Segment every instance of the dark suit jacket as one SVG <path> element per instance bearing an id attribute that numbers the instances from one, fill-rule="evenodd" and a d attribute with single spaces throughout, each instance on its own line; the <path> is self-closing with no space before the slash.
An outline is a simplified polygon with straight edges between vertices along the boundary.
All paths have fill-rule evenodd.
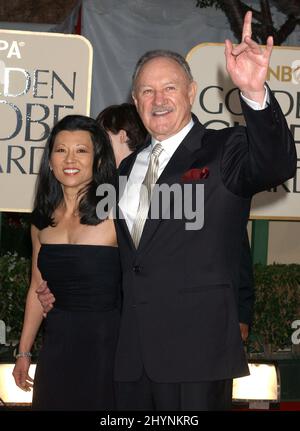
<path id="1" fill-rule="evenodd" d="M 207 131 L 194 116 L 195 124 L 179 146 L 158 180 L 158 184 L 178 184 L 183 188 L 182 174 L 193 168 L 207 167 L 210 176 L 195 181 L 191 180 L 192 197 L 195 202 L 197 184 L 204 184 L 204 226 L 199 230 L 186 230 L 186 217 L 179 219 L 150 219 L 146 221 L 138 249 L 134 247 L 125 220 L 120 217 L 116 221 L 117 232 L 123 273 L 123 306 L 119 341 L 116 356 L 115 379 L 119 381 L 135 381 L 141 376 L 143 368 L 152 380 L 158 382 L 184 382 L 225 379 L 246 375 L 248 370 L 238 323 L 238 285 L 242 243 L 248 218 L 251 199 L 253 194 L 284 182 L 295 174 L 296 164 L 295 145 L 280 108 L 274 97 L 270 95 L 270 105 L 262 111 L 254 111 L 241 101 L 247 126 Z M 125 158 L 120 168 L 120 175 L 129 175 L 137 154 Z M 169 204 L 172 211 L 174 202 Z"/>
<path id="2" fill-rule="evenodd" d="M 246 230 L 242 240 L 241 257 L 240 261 L 239 274 L 239 279 L 237 280 L 238 302 L 238 310 L 239 322 L 247 324 L 251 326 L 253 319 L 254 309 L 255 293 L 254 282 L 253 269 L 253 265 L 250 246 L 248 236 L 247 230 Z"/>

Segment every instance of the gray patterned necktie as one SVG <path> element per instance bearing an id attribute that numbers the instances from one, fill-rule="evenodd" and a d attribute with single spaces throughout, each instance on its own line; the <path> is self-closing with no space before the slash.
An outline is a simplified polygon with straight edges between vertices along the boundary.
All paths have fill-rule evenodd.
<path id="1" fill-rule="evenodd" d="M 151 154 L 150 160 L 146 174 L 141 187 L 139 201 L 139 205 L 137 213 L 132 229 L 131 235 L 136 248 L 138 247 L 144 226 L 148 213 L 150 205 L 152 190 L 157 180 L 158 175 L 159 163 L 159 157 L 163 149 L 162 145 L 158 142 L 154 147 Z"/>

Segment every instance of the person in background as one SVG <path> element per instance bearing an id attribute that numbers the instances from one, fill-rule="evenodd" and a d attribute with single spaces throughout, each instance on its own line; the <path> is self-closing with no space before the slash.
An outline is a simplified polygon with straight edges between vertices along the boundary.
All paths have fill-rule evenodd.
<path id="1" fill-rule="evenodd" d="M 31 229 L 33 251 L 32 260 L 32 277 L 27 297 L 23 328 L 13 375 L 18 386 L 27 392 L 33 386 L 33 410 L 115 410 L 115 397 L 113 383 L 113 366 L 119 326 L 121 271 L 114 222 L 108 218 L 101 219 L 95 211 L 100 198 L 96 196 L 96 188 L 102 184 L 115 185 L 117 176 L 113 152 L 106 132 L 91 118 L 79 115 L 69 115 L 58 122 L 51 131 L 43 154 L 38 180 Z M 30 364 L 31 348 L 43 318 L 43 310 L 35 292 L 42 281 L 46 279 L 56 299 L 56 307 L 44 322 L 43 343 L 38 359 L 34 383 L 28 374 Z"/>
<path id="2" fill-rule="evenodd" d="M 128 103 L 121 103 L 123 104 L 109 106 L 99 113 L 96 120 L 107 132 L 110 138 L 117 165 L 117 168 L 121 161 L 133 152 L 137 150 L 144 142 L 147 134 L 147 132 L 137 112 L 135 105 Z"/>

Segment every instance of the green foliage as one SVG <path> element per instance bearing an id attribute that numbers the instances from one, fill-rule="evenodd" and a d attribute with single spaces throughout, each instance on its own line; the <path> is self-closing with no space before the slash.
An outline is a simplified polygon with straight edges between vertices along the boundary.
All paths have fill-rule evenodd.
<path id="1" fill-rule="evenodd" d="M 30 270 L 30 260 L 19 256 L 16 252 L 14 253 L 7 252 L 6 254 L 0 257 L 0 318 L 5 322 L 7 330 L 7 337 L 9 342 L 16 343 L 20 336 L 22 326 L 25 303 L 27 292 L 29 286 Z"/>
<path id="2" fill-rule="evenodd" d="M 300 265 L 293 264 L 287 265 L 282 264 L 264 265 L 259 264 L 254 266 L 255 282 L 255 308 L 254 319 L 250 341 L 250 350 L 259 351 L 263 347 L 266 354 L 268 350 L 267 346 L 272 346 L 273 351 L 286 347 L 291 346 L 291 337 L 293 330 L 291 327 L 291 323 L 300 317 Z"/>
<path id="3" fill-rule="evenodd" d="M 1 349 L 1 360 L 6 359 L 7 355 L 11 356 L 10 360 L 14 360 L 12 356 L 14 350 L 14 346 L 17 345 L 20 338 L 22 328 L 25 305 L 27 293 L 30 281 L 31 261 L 29 258 L 22 257 L 15 253 L 8 252 L 1 256 L 0 257 L 0 319 L 4 321 L 6 326 L 6 342 L 10 344 L 10 346 L 3 346 Z M 38 336 L 32 350 L 34 354 L 38 351 L 41 341 L 41 337 Z"/>
<path id="4" fill-rule="evenodd" d="M 31 214 L 27 213 L 20 213 L 9 212 L 0 214 L 2 218 L 1 229 L 1 254 L 4 254 L 8 252 L 12 253 L 17 252 L 19 256 L 23 256 L 29 258 L 31 255 L 30 223 Z"/>

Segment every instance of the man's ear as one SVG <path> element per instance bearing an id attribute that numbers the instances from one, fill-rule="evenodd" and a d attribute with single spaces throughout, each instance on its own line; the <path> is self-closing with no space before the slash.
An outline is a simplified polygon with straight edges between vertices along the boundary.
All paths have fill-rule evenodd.
<path id="1" fill-rule="evenodd" d="M 193 104 L 196 96 L 197 90 L 197 83 L 194 81 L 193 81 L 189 84 L 188 93 L 191 107 Z"/>
<path id="2" fill-rule="evenodd" d="M 137 100 L 134 94 L 134 90 L 131 95 L 134 103 L 137 109 L 138 104 Z"/>

